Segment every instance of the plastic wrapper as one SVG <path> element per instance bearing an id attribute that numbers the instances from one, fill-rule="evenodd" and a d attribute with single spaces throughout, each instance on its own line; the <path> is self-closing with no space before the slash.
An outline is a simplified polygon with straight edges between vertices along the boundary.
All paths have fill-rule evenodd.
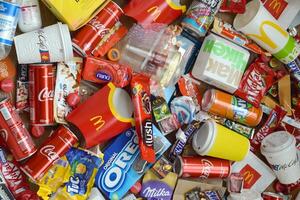
<path id="1" fill-rule="evenodd" d="M 238 89 L 234 94 L 250 103 L 256 107 L 259 107 L 261 101 L 264 96 L 275 82 L 276 80 L 276 73 L 264 63 L 260 62 L 255 62 L 250 65 L 250 66 L 246 71 L 241 81 Z"/>
<path id="2" fill-rule="evenodd" d="M 56 199 L 65 200 L 83 200 L 87 199 L 94 184 L 96 174 L 103 161 L 102 158 L 92 154 L 88 151 L 75 148 L 71 148 L 66 154 L 66 158 L 69 164 L 64 176 L 64 187 L 54 195 Z"/>

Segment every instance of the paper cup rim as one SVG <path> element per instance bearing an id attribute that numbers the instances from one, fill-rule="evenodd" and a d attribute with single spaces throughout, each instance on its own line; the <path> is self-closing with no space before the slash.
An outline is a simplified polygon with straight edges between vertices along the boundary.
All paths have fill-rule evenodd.
<path id="1" fill-rule="evenodd" d="M 69 29 L 67 25 L 60 22 L 58 22 L 58 28 L 60 33 L 62 45 L 63 45 L 64 53 L 64 57 L 65 61 L 68 61 L 72 59 L 73 57 L 73 49 L 72 42 Z"/>
<path id="2" fill-rule="evenodd" d="M 214 120 L 210 119 L 211 120 L 207 120 L 197 131 L 194 135 L 192 143 L 193 149 L 200 155 L 207 155 L 207 154 L 211 149 L 214 143 L 216 135 L 217 127 L 216 128 L 216 123 Z M 199 135 L 204 135 L 202 134 L 207 134 L 207 138 L 200 147 L 197 144 L 199 140 L 198 139 Z M 204 131 L 202 130 L 205 129 Z"/>
<path id="3" fill-rule="evenodd" d="M 281 154 L 293 147 L 295 147 L 295 149 L 297 149 L 295 145 L 296 145 L 296 139 L 289 133 L 285 131 L 276 131 L 278 132 L 274 132 L 266 137 L 264 139 L 261 144 L 261 153 L 265 156 L 280 154 Z M 266 148 L 264 144 L 268 138 L 272 137 L 272 134 L 280 134 L 278 133 L 283 133 L 287 134 L 289 138 L 288 139 L 285 143 L 270 150 L 270 146 L 269 148 Z"/>
<path id="4" fill-rule="evenodd" d="M 244 29 L 258 14 L 260 10 L 263 6 L 260 0 L 253 0 L 246 4 L 246 9 L 245 13 L 241 14 L 237 14 L 235 18 L 234 19 L 233 23 L 233 27 L 238 30 Z M 242 17 L 243 19 L 245 14 L 246 16 L 247 12 L 251 12 L 251 11 L 253 12 L 252 16 L 248 18 L 246 22 L 242 24 L 239 24 L 239 23 L 241 20 Z M 254 13 L 253 10 L 257 7 L 256 11 Z"/>

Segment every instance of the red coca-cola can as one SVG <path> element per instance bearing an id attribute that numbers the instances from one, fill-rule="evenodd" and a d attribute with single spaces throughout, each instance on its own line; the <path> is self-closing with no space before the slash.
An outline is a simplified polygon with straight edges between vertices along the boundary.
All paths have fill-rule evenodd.
<path id="1" fill-rule="evenodd" d="M 265 192 L 262 194 L 263 200 L 282 200 L 284 199 L 283 196 L 272 192 Z"/>
<path id="2" fill-rule="evenodd" d="M 180 177 L 184 177 L 184 178 L 188 177 L 201 178 L 205 179 L 210 178 L 225 178 L 229 176 L 230 175 L 231 165 L 230 161 L 216 158 L 199 156 L 191 157 L 186 156 L 184 157 L 178 156 L 174 163 L 173 169 L 175 173 L 177 173 Z"/>
<path id="3" fill-rule="evenodd" d="M 76 136 L 65 126 L 59 126 L 56 130 L 43 144 L 39 149 L 36 154 L 26 161 L 21 167 L 22 171 L 27 175 L 33 180 L 39 180 L 44 174 L 52 165 L 52 164 L 66 153 L 78 140 Z"/>
<path id="4" fill-rule="evenodd" d="M 36 126 L 49 126 L 55 124 L 54 113 L 53 103 L 54 99 L 54 91 L 56 78 L 56 67 L 52 64 L 33 64 L 29 66 L 29 95 L 30 117 L 30 124 Z"/>
<path id="5" fill-rule="evenodd" d="M 28 131 L 25 127 L 20 117 L 16 111 L 15 107 L 12 104 L 9 99 L 5 99 L 0 102 L 0 118 L 1 136 L 5 142 L 6 142 L 7 146 L 13 155 L 16 160 L 19 161 L 23 160 L 29 157 L 34 154 L 37 150 L 33 141 Z"/>
<path id="6" fill-rule="evenodd" d="M 123 11 L 117 4 L 112 1 L 111 1 L 91 20 L 76 34 L 72 41 L 76 52 L 81 54 L 85 56 L 87 55 L 91 55 L 91 53 L 97 46 L 101 41 L 109 32 L 112 27 L 114 27 L 123 13 Z"/>

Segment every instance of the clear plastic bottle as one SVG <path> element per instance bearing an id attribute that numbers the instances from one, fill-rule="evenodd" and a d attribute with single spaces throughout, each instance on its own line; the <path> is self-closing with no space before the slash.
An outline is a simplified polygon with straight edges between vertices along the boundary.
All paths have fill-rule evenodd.
<path id="1" fill-rule="evenodd" d="M 20 16 L 18 24 L 19 28 L 22 32 L 29 32 L 31 31 L 40 29 L 42 26 L 42 22 L 39 4 L 38 0 L 23 0 L 22 6 L 21 7 Z"/>
<path id="2" fill-rule="evenodd" d="M 13 43 L 13 39 L 14 37 L 19 15 L 20 7 L 22 0 L 0 0 L 0 60 L 4 59 L 5 58 L 9 55 L 10 50 Z"/>

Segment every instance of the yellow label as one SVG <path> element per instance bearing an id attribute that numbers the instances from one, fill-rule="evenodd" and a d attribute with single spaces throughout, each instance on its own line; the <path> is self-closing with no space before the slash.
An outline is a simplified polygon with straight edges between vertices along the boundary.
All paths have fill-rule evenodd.
<path id="1" fill-rule="evenodd" d="M 260 24 L 259 29 L 260 35 L 256 34 L 247 34 L 249 37 L 254 38 L 256 39 L 254 40 L 258 40 L 265 44 L 272 49 L 274 49 L 278 48 L 278 46 L 269 36 L 265 31 L 266 26 L 270 26 L 271 27 L 281 34 L 283 36 L 288 39 L 288 33 L 284 30 L 277 24 L 271 21 L 264 21 Z M 281 43 L 285 41 L 277 41 Z"/>
<path id="2" fill-rule="evenodd" d="M 97 11 L 101 10 L 110 0 L 63 0 L 65 1 L 59 0 L 42 0 L 45 4 L 52 12 L 58 19 L 65 23 L 69 26 L 70 30 L 75 30 L 81 27 L 82 26 L 98 13 Z"/>

